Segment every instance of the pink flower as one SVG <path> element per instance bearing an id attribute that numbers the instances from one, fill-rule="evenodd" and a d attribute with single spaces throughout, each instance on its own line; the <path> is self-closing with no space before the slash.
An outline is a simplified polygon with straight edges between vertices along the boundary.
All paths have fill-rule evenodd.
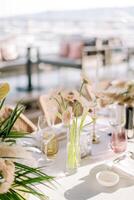
<path id="1" fill-rule="evenodd" d="M 64 111 L 62 115 L 62 120 L 64 124 L 65 125 L 69 125 L 73 116 L 72 109 L 72 107 L 68 107 L 67 110 Z"/>

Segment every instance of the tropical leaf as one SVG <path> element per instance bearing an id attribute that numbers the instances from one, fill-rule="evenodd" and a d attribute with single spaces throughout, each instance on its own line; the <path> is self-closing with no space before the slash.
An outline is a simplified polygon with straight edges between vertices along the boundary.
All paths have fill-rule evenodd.
<path id="1" fill-rule="evenodd" d="M 7 193 L 0 194 L 0 200 L 26 200 L 25 196 L 22 194 L 26 193 L 31 194 L 36 196 L 40 199 L 48 199 L 48 197 L 44 194 L 40 190 L 36 185 L 41 184 L 47 187 L 49 187 L 53 184 L 50 183 L 53 179 L 53 177 L 49 176 L 41 171 L 41 168 L 33 168 L 20 163 L 14 162 L 15 166 L 15 179 L 12 185 L 12 186 Z M 16 121 L 24 110 L 24 106 L 23 107 L 20 103 L 20 101 L 12 111 L 11 111 L 6 119 L 0 119 L 0 140 L 8 143 L 5 143 L 11 145 L 16 142 L 16 139 L 21 138 L 27 137 L 30 138 L 30 136 L 26 134 L 28 133 L 13 130 L 13 127 Z M 6 95 L 9 91 L 9 87 L 8 83 L 2 83 L 4 84 L 0 84 L 0 110 L 1 110 L 4 104 Z M 5 156 L 0 159 L 8 160 L 12 160 L 17 158 L 20 162 L 22 158 L 13 157 L 9 157 Z M 49 182 L 49 186 L 48 183 L 48 181 Z"/>
<path id="2" fill-rule="evenodd" d="M 47 187 L 51 187 L 45 183 L 48 182 L 52 185 L 50 181 L 52 181 L 54 177 L 50 176 L 49 176 L 41 171 L 40 172 L 40 168 L 33 168 L 20 163 L 15 162 L 15 178 L 14 182 L 12 186 L 6 194 L 0 194 L 0 200 L 26 200 L 25 196 L 24 195 L 25 193 L 34 195 L 38 197 L 43 200 L 43 199 L 45 200 L 49 198 L 35 185 L 40 184 L 41 184 Z"/>
<path id="3" fill-rule="evenodd" d="M 40 189 L 36 187 L 36 184 L 41 184 L 45 186 L 50 187 L 49 185 L 43 183 L 49 182 L 51 186 L 51 182 L 49 181 L 52 181 L 54 177 L 50 176 L 49 176 L 41 171 L 40 168 L 33 168 L 20 163 L 15 163 L 16 168 L 15 179 L 13 186 L 12 184 L 12 189 L 18 192 L 24 192 L 32 194 L 45 199 L 47 198 L 43 193 L 38 190 Z"/>
<path id="4" fill-rule="evenodd" d="M 4 122 L 1 122 L 0 127 L 0 137 L 4 139 L 4 138 L 9 137 L 11 130 L 12 129 L 14 124 L 20 115 L 24 110 L 24 106 L 23 106 L 18 103 L 14 109 L 7 118 L 2 121 Z"/>
<path id="5" fill-rule="evenodd" d="M 29 136 L 31 135 L 27 132 L 20 131 L 12 130 L 11 130 L 8 136 L 8 138 L 18 139 L 19 138 L 32 138 L 32 136 Z"/>

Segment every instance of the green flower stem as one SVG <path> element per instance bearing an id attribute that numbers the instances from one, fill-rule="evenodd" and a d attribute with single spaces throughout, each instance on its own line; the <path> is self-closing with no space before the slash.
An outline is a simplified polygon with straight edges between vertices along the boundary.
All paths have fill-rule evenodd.
<path id="1" fill-rule="evenodd" d="M 75 120 L 74 118 L 72 124 L 69 129 L 69 134 L 68 132 L 69 136 L 68 135 L 69 140 L 67 146 L 67 166 L 69 170 L 77 169 L 78 166 L 80 161 L 80 151 L 79 138 L 78 129 L 77 131 L 78 125 L 78 119 L 76 118 Z"/>

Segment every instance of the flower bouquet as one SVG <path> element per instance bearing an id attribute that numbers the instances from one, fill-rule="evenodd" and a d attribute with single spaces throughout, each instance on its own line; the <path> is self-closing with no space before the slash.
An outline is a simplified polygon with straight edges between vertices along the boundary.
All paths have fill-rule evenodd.
<path id="1" fill-rule="evenodd" d="M 64 90 L 57 91 L 52 93 L 49 98 L 50 100 L 54 99 L 57 104 L 54 106 L 57 106 L 57 112 L 56 114 L 58 119 L 62 122 L 67 129 L 67 159 L 66 164 L 67 162 L 67 168 L 68 172 L 71 172 L 76 171 L 80 163 L 81 156 L 80 139 L 81 134 L 83 129 L 85 126 L 89 126 L 92 122 L 92 120 L 89 121 L 89 123 L 85 123 L 86 119 L 90 114 L 90 102 L 82 95 L 82 91 L 84 87 L 85 83 L 85 81 L 83 81 L 79 90 L 74 90 L 70 91 Z"/>
<path id="2" fill-rule="evenodd" d="M 21 147 L 16 144 L 16 140 L 17 138 L 26 137 L 30 137 L 24 134 L 26 134 L 26 133 L 14 130 L 14 126 L 17 120 L 20 116 L 24 109 L 23 105 L 17 104 L 16 106 L 8 115 L 4 114 L 3 115 L 3 111 L 5 99 L 10 89 L 8 84 L 6 83 L 2 83 L 4 84 L 0 84 L 0 199 L 3 200 L 25 200 L 26 198 L 24 195 L 25 193 L 34 195 L 38 197 L 40 198 L 38 199 L 47 199 L 47 196 L 42 193 L 37 187 L 36 184 L 42 184 L 53 179 L 53 177 L 49 176 L 44 173 L 38 168 L 34 168 L 24 164 L 23 165 L 21 161 L 26 159 L 30 159 L 31 155 L 26 151 L 24 147 Z"/>

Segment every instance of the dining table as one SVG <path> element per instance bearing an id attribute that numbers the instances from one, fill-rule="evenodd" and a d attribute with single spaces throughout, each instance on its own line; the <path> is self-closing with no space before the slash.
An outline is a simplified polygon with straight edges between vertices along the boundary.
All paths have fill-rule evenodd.
<path id="1" fill-rule="evenodd" d="M 108 134 L 110 130 L 106 118 L 103 117 L 97 121 L 96 130 L 100 138 L 100 143 L 96 144 L 91 144 L 91 154 L 81 159 L 81 163 L 79 167 L 75 173 L 71 174 L 66 173 L 66 148 L 67 140 L 65 139 L 59 141 L 59 150 L 56 157 L 51 165 L 49 165 L 43 168 L 44 172 L 55 177 L 53 182 L 48 184 L 49 187 L 40 184 L 36 186 L 44 193 L 44 194 L 48 196 L 50 200 L 110 200 L 128 200 L 126 199 L 133 200 L 134 198 L 134 160 L 131 158 L 131 166 L 125 165 L 125 171 L 119 163 L 114 163 L 114 161 L 123 156 L 128 154 L 128 152 L 134 152 L 134 139 L 128 140 L 127 143 L 127 148 L 125 152 L 121 153 L 114 153 L 111 149 L 109 144 L 111 136 Z M 101 185 L 97 180 L 96 175 L 99 171 L 100 172 L 104 170 L 109 170 L 114 172 L 119 175 L 119 182 L 115 185 L 110 187 Z M 39 199 L 34 196 L 30 196 L 28 200 L 34 200 Z"/>

